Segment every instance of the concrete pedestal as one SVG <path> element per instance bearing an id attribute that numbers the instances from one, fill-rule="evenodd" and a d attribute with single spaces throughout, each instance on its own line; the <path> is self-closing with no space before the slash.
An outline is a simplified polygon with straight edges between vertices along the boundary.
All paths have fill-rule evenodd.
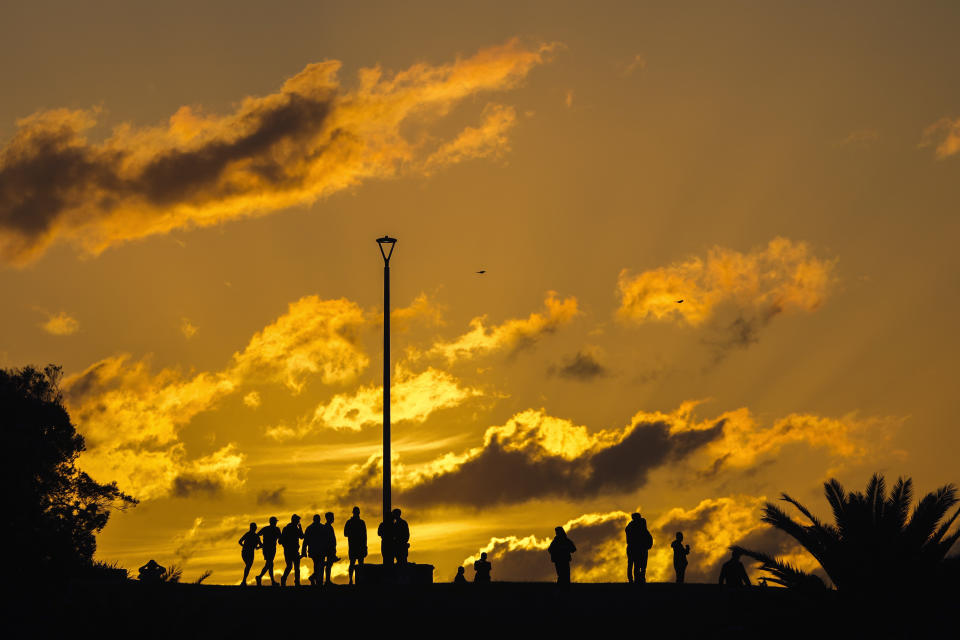
<path id="1" fill-rule="evenodd" d="M 381 564 L 366 564 L 356 569 L 355 580 L 357 585 L 381 585 L 385 584 L 418 585 L 433 584 L 433 578 L 434 566 L 428 564 L 406 563 L 402 565 L 395 565 L 386 568 Z"/>

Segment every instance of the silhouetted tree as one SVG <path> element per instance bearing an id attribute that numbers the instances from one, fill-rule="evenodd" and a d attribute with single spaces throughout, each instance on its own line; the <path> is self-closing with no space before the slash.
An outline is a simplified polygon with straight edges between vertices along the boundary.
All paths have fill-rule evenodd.
<path id="1" fill-rule="evenodd" d="M 74 571 L 90 567 L 96 546 L 95 534 L 106 525 L 112 508 L 123 509 L 138 502 L 118 489 L 115 483 L 101 485 L 76 467 L 77 456 L 86 448 L 83 437 L 77 433 L 63 404 L 59 383 L 63 372 L 59 366 L 49 365 L 41 371 L 33 367 L 18 369 L 0 369 L 0 423 L 3 488 L 7 497 L 8 519 L 5 525 L 5 543 L 19 569 L 25 569 L 35 576 Z"/>
<path id="2" fill-rule="evenodd" d="M 824 524 L 804 506 L 785 493 L 781 499 L 797 508 L 811 524 L 805 525 L 796 522 L 776 505 L 767 502 L 762 520 L 792 536 L 817 560 L 838 590 L 854 593 L 889 592 L 920 588 L 935 583 L 943 573 L 947 553 L 960 536 L 960 531 L 948 532 L 960 513 L 960 508 L 944 521 L 949 510 L 960 501 L 955 486 L 949 484 L 927 494 L 910 514 L 913 488 L 911 479 L 900 478 L 888 496 L 883 475 L 875 474 L 868 484 L 865 492 L 846 492 L 837 480 L 832 479 L 824 484 L 826 498 L 832 507 L 835 524 Z M 771 582 L 806 590 L 826 588 L 821 579 L 761 552 L 734 547 L 744 554 L 761 561 L 761 569 L 772 574 Z"/>

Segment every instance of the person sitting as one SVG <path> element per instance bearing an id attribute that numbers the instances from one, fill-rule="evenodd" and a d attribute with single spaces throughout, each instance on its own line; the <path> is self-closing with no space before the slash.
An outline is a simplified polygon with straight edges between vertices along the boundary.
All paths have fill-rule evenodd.
<path id="1" fill-rule="evenodd" d="M 457 574 L 453 580 L 453 584 L 467 584 L 467 581 L 465 577 L 465 568 L 461 565 L 457 570 Z"/>
<path id="2" fill-rule="evenodd" d="M 477 583 L 487 583 L 491 582 L 491 575 L 492 564 L 487 559 L 487 552 L 482 552 L 479 560 L 474 562 L 475 577 L 474 582 Z"/>
<path id="3" fill-rule="evenodd" d="M 166 568 L 160 565 L 155 560 L 150 559 L 146 564 L 139 568 L 138 573 L 138 579 L 143 582 L 148 583 L 157 583 L 162 582 L 162 577 L 166 572 Z"/>
<path id="4" fill-rule="evenodd" d="M 726 562 L 722 566 L 719 578 L 719 584 L 724 585 L 738 587 L 752 585 L 740 558 L 743 553 L 738 549 L 733 549 L 731 558 Z"/>

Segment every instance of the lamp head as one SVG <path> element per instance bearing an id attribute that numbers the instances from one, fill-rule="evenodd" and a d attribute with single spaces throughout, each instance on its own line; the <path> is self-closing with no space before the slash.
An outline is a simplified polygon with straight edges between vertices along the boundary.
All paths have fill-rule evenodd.
<path id="1" fill-rule="evenodd" d="M 386 264 L 388 264 L 393 252 L 397 239 L 386 235 L 381 238 L 376 239 L 382 255 Z"/>

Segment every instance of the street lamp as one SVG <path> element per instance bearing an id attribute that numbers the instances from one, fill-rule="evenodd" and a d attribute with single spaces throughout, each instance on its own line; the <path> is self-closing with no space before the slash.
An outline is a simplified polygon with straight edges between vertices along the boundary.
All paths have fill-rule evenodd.
<path id="1" fill-rule="evenodd" d="M 383 476 L 383 500 L 382 541 L 381 546 L 383 558 L 384 569 L 393 565 L 392 533 L 391 510 L 391 456 L 390 433 L 391 422 L 390 387 L 390 309 L 389 262 L 397 240 L 386 235 L 376 240 L 384 261 L 384 269 L 383 370 Z"/>

